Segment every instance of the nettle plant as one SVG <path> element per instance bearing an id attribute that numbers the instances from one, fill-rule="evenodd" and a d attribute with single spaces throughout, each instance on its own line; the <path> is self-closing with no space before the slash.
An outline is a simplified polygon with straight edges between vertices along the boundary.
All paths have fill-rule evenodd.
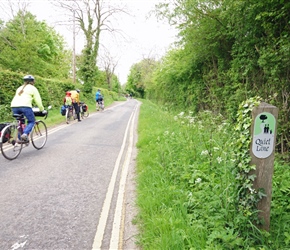
<path id="1" fill-rule="evenodd" d="M 240 104 L 239 109 L 237 115 L 237 122 L 235 127 L 236 139 L 233 143 L 235 163 L 236 167 L 236 179 L 238 188 L 237 199 L 237 204 L 239 212 L 242 212 L 243 216 L 247 219 L 256 224 L 259 224 L 258 216 L 257 204 L 262 198 L 266 194 L 261 190 L 257 190 L 253 187 L 253 183 L 256 177 L 256 175 L 252 173 L 256 168 L 256 166 L 251 164 L 250 148 L 251 138 L 252 110 L 256 107 L 261 103 L 261 97 L 254 97 L 247 100 Z"/>

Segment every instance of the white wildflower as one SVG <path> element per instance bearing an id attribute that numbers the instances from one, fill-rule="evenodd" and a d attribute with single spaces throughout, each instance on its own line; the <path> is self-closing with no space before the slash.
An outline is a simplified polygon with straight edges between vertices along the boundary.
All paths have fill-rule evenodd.
<path id="1" fill-rule="evenodd" d="M 221 157 L 217 157 L 218 164 L 219 163 L 223 162 L 222 161 L 222 158 Z"/>
<path id="2" fill-rule="evenodd" d="M 181 118 L 184 114 L 184 112 L 181 112 L 179 115 Z"/>
<path id="3" fill-rule="evenodd" d="M 203 180 L 201 178 L 197 178 L 195 181 L 196 184 L 201 182 Z"/>
<path id="4" fill-rule="evenodd" d="M 209 154 L 208 150 L 203 150 L 201 153 L 201 155 L 208 155 Z"/>
<path id="5" fill-rule="evenodd" d="M 177 116 L 174 116 L 174 119 L 175 121 L 179 119 L 178 118 Z"/>
<path id="6" fill-rule="evenodd" d="M 220 149 L 217 147 L 213 147 L 214 152 L 215 151 L 218 151 Z"/>

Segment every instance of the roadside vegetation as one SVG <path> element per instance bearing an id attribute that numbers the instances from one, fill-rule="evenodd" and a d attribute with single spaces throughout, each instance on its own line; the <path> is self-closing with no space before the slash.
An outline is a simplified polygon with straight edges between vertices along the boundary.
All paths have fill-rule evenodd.
<path id="1" fill-rule="evenodd" d="M 290 249 L 290 243 L 289 227 L 290 221 L 289 208 L 290 184 L 289 180 L 290 174 L 285 165 L 276 158 L 273 182 L 273 193 L 271 209 L 271 232 L 260 230 L 253 221 L 258 216 L 254 205 L 259 199 L 257 194 L 251 195 L 247 192 L 251 187 L 249 182 L 240 178 L 250 166 L 246 163 L 249 152 L 248 143 L 239 146 L 239 134 L 234 131 L 240 124 L 233 124 L 226 120 L 223 116 L 214 114 L 210 111 L 203 111 L 196 114 L 190 111 L 176 113 L 163 109 L 149 101 L 142 100 L 138 132 L 139 133 L 137 167 L 137 204 L 140 211 L 135 221 L 139 227 L 138 244 L 144 249 L 210 249 L 214 250 L 223 249 Z M 240 113 L 246 113 L 242 105 L 240 105 Z M 238 157 L 237 151 L 242 152 L 243 159 Z"/>
<path id="2" fill-rule="evenodd" d="M 115 101 L 122 100 L 126 100 L 122 93 L 115 92 L 102 87 L 94 86 L 90 94 L 83 91 L 84 86 L 81 84 L 73 84 L 67 80 L 59 80 L 47 79 L 40 77 L 36 77 L 35 85 L 38 89 L 42 98 L 44 107 L 51 106 L 50 114 L 46 121 L 48 125 L 53 125 L 56 123 L 64 121 L 64 117 L 60 113 L 60 108 L 63 103 L 63 99 L 66 91 L 73 90 L 77 88 L 81 90 L 80 95 L 80 100 L 86 102 L 89 108 L 89 112 L 95 111 L 96 107 L 95 100 L 95 94 L 98 88 L 102 89 L 102 94 L 104 97 L 106 107 Z M 0 122 L 8 122 L 13 120 L 12 113 L 10 106 L 11 101 L 14 95 L 17 88 L 23 84 L 23 74 L 9 71 L 0 71 L 0 98 L 1 96 L 0 105 Z"/>
<path id="3" fill-rule="evenodd" d="M 0 21 L 0 122 L 12 120 L 10 103 L 15 91 L 22 83 L 22 75 L 31 74 L 36 77 L 36 85 L 43 99 L 44 106 L 53 105 L 47 122 L 52 125 L 62 121 L 60 109 L 65 92 L 77 88 L 81 89 L 81 100 L 87 102 L 90 111 L 95 109 L 94 94 L 99 87 L 105 97 L 105 105 L 118 100 L 127 92 L 143 99 L 140 114 L 137 168 L 138 196 L 137 204 L 140 209 L 136 222 L 141 230 L 137 241 L 143 249 L 209 249 L 244 249 L 255 250 L 290 249 L 290 180 L 289 166 L 290 152 L 290 110 L 289 106 L 290 80 L 290 62 L 289 58 L 290 44 L 290 3 L 285 0 L 276 1 L 268 0 L 243 1 L 235 0 L 215 1 L 185 0 L 171 1 L 167 3 L 160 2 L 154 13 L 161 19 L 166 20 L 179 31 L 178 40 L 161 60 L 146 58 L 132 66 L 125 86 L 121 86 L 114 72 L 114 61 L 109 63 L 112 67 L 101 69 L 97 67 L 99 51 L 100 32 L 110 21 L 120 9 L 102 9 L 101 13 L 109 13 L 106 17 L 100 13 L 92 13 L 99 8 L 87 8 L 89 20 L 94 21 L 93 14 L 100 14 L 107 23 L 97 22 L 82 29 L 90 34 L 81 55 L 76 55 L 76 80 L 72 74 L 71 67 L 72 51 L 67 50 L 63 38 L 44 22 L 40 22 L 26 8 L 18 9 L 8 22 Z M 254 167 L 249 165 L 250 119 L 251 109 L 261 101 L 274 105 L 279 109 L 276 154 L 271 211 L 271 227 L 269 233 L 259 229 L 260 222 L 257 216 L 256 204 L 264 195 L 252 189 L 253 176 L 247 175 Z M 82 17 L 82 8 L 76 10 L 59 2 L 62 7 Z M 88 7 L 86 1 L 77 1 Z M 82 19 L 78 19 L 77 25 L 82 25 Z"/>

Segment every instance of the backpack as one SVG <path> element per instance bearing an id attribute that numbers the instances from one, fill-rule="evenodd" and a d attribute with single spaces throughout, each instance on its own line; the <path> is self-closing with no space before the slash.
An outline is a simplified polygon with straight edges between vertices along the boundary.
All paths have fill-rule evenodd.
<path id="1" fill-rule="evenodd" d="M 66 108 L 64 104 L 63 106 L 62 104 L 60 112 L 62 116 L 65 116 L 66 112 Z"/>
<path id="2" fill-rule="evenodd" d="M 66 105 L 72 105 L 72 98 L 70 97 L 65 97 L 65 101 L 66 99 L 65 104 Z"/>

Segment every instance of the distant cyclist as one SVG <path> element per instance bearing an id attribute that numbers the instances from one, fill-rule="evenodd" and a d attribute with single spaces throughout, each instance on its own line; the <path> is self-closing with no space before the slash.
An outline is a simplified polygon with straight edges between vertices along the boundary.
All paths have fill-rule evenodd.
<path id="1" fill-rule="evenodd" d="M 66 95 L 63 101 L 65 106 L 71 106 L 72 104 L 71 92 L 68 91 L 67 90 Z"/>
<path id="2" fill-rule="evenodd" d="M 77 116 L 78 121 L 81 122 L 80 115 L 80 110 L 79 106 L 80 102 L 80 98 L 79 95 L 80 91 L 79 89 L 75 89 L 77 90 L 70 91 L 72 100 L 72 103 L 75 110 L 75 112 Z"/>
<path id="3" fill-rule="evenodd" d="M 24 83 L 24 84 L 17 89 L 14 97 L 11 103 L 12 112 L 15 114 L 24 114 L 27 120 L 27 125 L 24 129 L 23 133 L 20 138 L 24 141 L 28 141 L 28 136 L 29 134 L 32 130 L 34 126 L 35 122 L 35 117 L 32 108 L 32 102 L 34 101 L 38 107 L 41 112 L 46 113 L 43 106 L 41 97 L 38 90 L 34 85 L 35 81 L 34 77 L 31 75 L 27 75 L 23 77 Z"/>
<path id="4" fill-rule="evenodd" d="M 101 91 L 99 88 L 98 91 L 97 91 L 95 96 L 96 104 L 96 109 L 99 110 L 99 104 L 103 102 L 103 97 L 101 93 Z"/>

